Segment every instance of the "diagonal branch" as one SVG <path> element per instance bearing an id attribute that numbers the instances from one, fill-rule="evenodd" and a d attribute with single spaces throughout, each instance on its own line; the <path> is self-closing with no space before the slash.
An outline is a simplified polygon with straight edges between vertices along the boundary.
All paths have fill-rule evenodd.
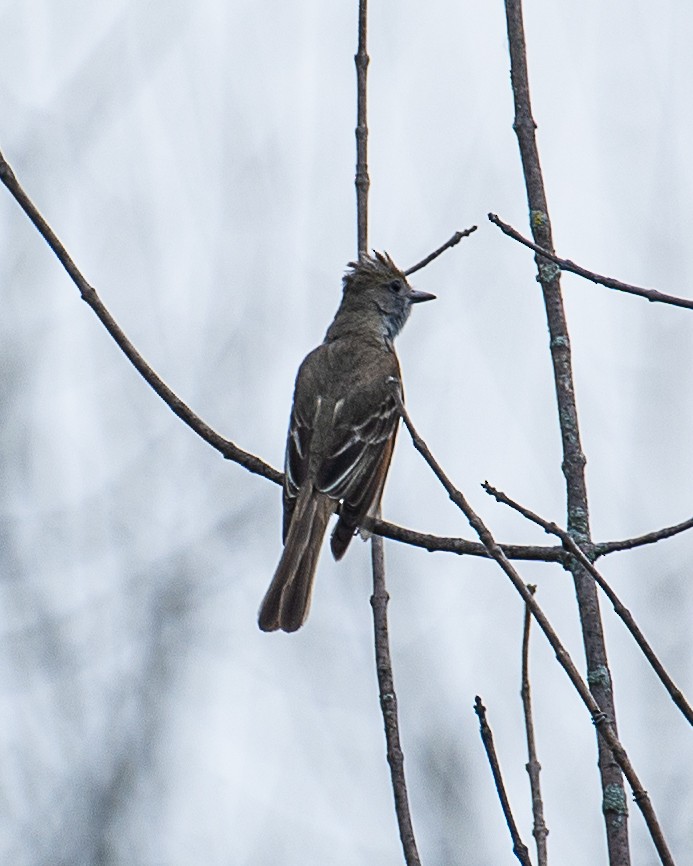
<path id="1" fill-rule="evenodd" d="M 148 364 L 127 337 L 103 303 L 94 288 L 86 281 L 61 242 L 20 185 L 4 157 L 0 152 L 0 179 L 15 199 L 53 251 L 78 289 L 82 298 L 92 309 L 116 343 L 140 374 L 156 393 L 182 421 L 226 458 L 238 463 L 251 472 L 261 475 L 276 483 L 282 484 L 282 474 L 256 456 L 240 448 L 214 431 L 181 400 Z"/>
<path id="2" fill-rule="evenodd" d="M 225 458 L 279 485 L 283 484 L 283 473 L 253 454 L 242 449 L 216 432 L 182 401 L 149 365 L 127 337 L 67 252 L 63 244 L 38 210 L 18 181 L 11 167 L 0 152 L 0 179 L 54 253 L 78 289 L 81 296 L 89 305 L 130 362 L 155 392 L 184 423 Z M 419 532 L 377 519 L 365 527 L 375 534 L 430 551 L 452 552 L 461 555 L 488 557 L 488 553 L 481 544 L 458 538 L 443 537 Z M 596 557 L 656 542 L 693 527 L 693 517 L 683 523 L 635 538 L 597 543 L 594 547 Z M 508 558 L 551 562 L 562 561 L 564 554 L 562 547 L 552 547 L 521 545 L 502 545 Z M 412 273 L 432 260 L 430 256 L 408 270 Z M 445 244 L 432 257 L 447 249 Z M 471 233 L 471 228 L 461 235 Z"/>
<path id="3" fill-rule="evenodd" d="M 448 249 L 458 244 L 463 238 L 468 236 L 477 230 L 477 226 L 475 225 L 462 231 L 457 231 L 451 238 L 438 248 L 425 257 L 417 263 L 403 272 L 408 276 L 424 268 Z"/>
<path id="4" fill-rule="evenodd" d="M 560 258 L 552 252 L 526 238 L 510 225 L 504 222 L 495 214 L 489 212 L 488 219 L 497 226 L 507 235 L 532 250 L 540 256 L 556 264 L 561 270 L 570 272 L 582 277 L 596 284 L 602 285 L 608 288 L 644 298 L 651 302 L 658 302 L 689 309 L 693 309 L 693 299 L 682 298 L 666 294 L 654 289 L 647 289 L 635 286 L 588 270 L 567 259 Z"/>
<path id="5" fill-rule="evenodd" d="M 65 247 L 19 183 L 11 167 L 0 152 L 0 179 L 52 250 L 78 289 L 82 297 L 89 305 L 130 362 L 155 392 L 184 423 L 225 458 L 279 485 L 283 484 L 283 473 L 253 454 L 242 449 L 216 432 L 182 401 L 149 365 L 127 337 L 67 252 Z M 418 532 L 380 520 L 375 520 L 367 528 L 376 534 L 431 551 L 441 551 L 488 557 L 483 545 L 458 538 L 448 538 Z M 633 539 L 600 543 L 594 546 L 597 556 L 654 542 L 693 527 L 693 518 L 687 522 Z M 564 555 L 563 548 L 521 545 L 503 545 L 508 558 L 547 561 L 560 561 Z"/>
<path id="6" fill-rule="evenodd" d="M 58 238 L 19 183 L 11 167 L 0 152 L 0 179 L 54 253 L 86 301 L 136 370 L 181 421 L 228 460 L 232 460 L 249 471 L 279 485 L 283 482 L 283 473 L 252 453 L 245 451 L 212 429 L 165 383 L 143 358 L 124 333 L 92 286 L 87 281 Z M 373 520 L 364 527 L 377 535 L 432 552 L 440 551 L 462 555 L 489 557 L 483 544 L 461 538 L 452 538 L 419 532 L 382 520 Z M 594 543 L 594 558 L 656 542 L 693 528 L 693 517 L 685 521 L 637 537 Z M 504 544 L 502 548 L 508 558 L 546 562 L 560 562 L 566 557 L 562 547 L 545 547 L 540 545 Z M 432 260 L 430 256 L 408 270 L 412 273 Z M 445 245 L 431 255 L 436 255 L 449 247 Z M 469 228 L 463 235 L 471 233 Z"/>
<path id="7" fill-rule="evenodd" d="M 523 842 L 519 834 L 511 809 L 495 748 L 492 732 L 486 717 L 486 709 L 480 697 L 476 695 L 474 710 L 479 719 L 480 733 L 489 763 L 498 795 L 504 815 L 513 843 L 513 851 L 522 866 L 532 866 L 527 846 Z"/>
<path id="8" fill-rule="evenodd" d="M 446 490 L 450 498 L 464 514 L 493 559 L 497 562 L 520 595 L 554 650 L 557 660 L 566 673 L 588 711 L 601 738 L 618 766 L 627 778 L 633 793 L 634 799 L 641 811 L 663 866 L 675 866 L 649 797 L 634 769 L 610 719 L 597 702 L 543 611 L 514 567 L 507 558 L 480 517 L 472 508 L 460 490 L 454 486 L 415 429 L 398 393 L 394 391 L 401 416 L 410 434 L 414 445 Z"/>
<path id="9" fill-rule="evenodd" d="M 511 499 L 504 493 L 491 486 L 487 481 L 481 487 L 499 502 L 509 506 L 531 521 L 540 526 L 548 533 L 559 537 L 568 551 L 576 558 L 591 575 L 609 599 L 617 615 L 621 618 L 672 699 L 689 723 L 693 725 L 693 711 L 680 689 L 676 686 L 638 626 L 629 610 L 625 607 L 616 594 L 585 553 L 568 533 L 556 524 L 545 520 L 532 511 Z"/>

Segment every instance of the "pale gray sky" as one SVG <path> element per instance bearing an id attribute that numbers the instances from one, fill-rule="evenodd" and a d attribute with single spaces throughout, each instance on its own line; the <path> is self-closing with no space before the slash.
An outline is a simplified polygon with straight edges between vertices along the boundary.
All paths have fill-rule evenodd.
<path id="1" fill-rule="evenodd" d="M 399 865 L 401 857 L 392 808 L 372 657 L 367 545 L 355 544 L 342 564 L 321 559 L 311 619 L 297 636 L 260 634 L 254 617 L 281 550 L 279 489 L 224 461 L 182 425 L 130 368 L 14 202 L 0 195 L 0 383 L 3 411 L 0 426 L 0 859 L 15 866 Z M 0 3 L 0 147 L 34 200 L 132 340 L 174 390 L 222 434 L 280 466 L 295 368 L 322 336 L 337 306 L 344 266 L 354 253 L 355 2 L 92 2 Z M 563 520 L 564 493 L 545 319 L 531 256 L 485 220 L 491 210 L 527 233 L 525 196 L 514 135 L 503 3 L 401 2 L 370 4 L 371 244 L 407 267 L 459 229 L 477 222 L 480 231 L 414 278 L 440 299 L 415 311 L 399 343 L 410 412 L 435 453 L 502 541 L 545 543 L 545 535 L 487 499 L 478 485 L 485 478 L 550 519 Z M 690 161 L 693 11 L 680 2 L 547 2 L 527 2 L 526 25 L 535 116 L 557 251 L 595 270 L 675 294 L 693 293 L 693 171 Z M 490 564 L 388 544 L 392 646 L 415 827 L 426 866 L 487 866 L 515 862 L 477 735 L 474 695 L 484 697 L 524 840 L 531 841 L 519 684 L 521 605 L 502 574 Z M 693 514 L 693 313 L 615 294 L 567 275 L 564 279 L 595 540 L 634 536 Z M 606 862 L 593 727 L 544 641 L 538 634 L 533 647 L 534 701 L 552 862 L 580 866 Z M 680 863 L 692 848 L 691 734 L 608 607 L 603 605 L 620 730 Z M 601 563 L 679 685 L 692 694 L 690 534 Z M 422 530 L 473 536 L 402 433 L 385 496 L 385 517 Z M 557 567 L 521 567 L 579 664 L 584 667 L 572 585 Z M 656 857 L 632 805 L 633 863 L 648 866 Z"/>

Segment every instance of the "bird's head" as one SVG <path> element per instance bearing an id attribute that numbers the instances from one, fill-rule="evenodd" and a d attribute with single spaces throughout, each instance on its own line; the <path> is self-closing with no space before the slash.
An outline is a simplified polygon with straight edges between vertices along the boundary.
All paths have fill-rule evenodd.
<path id="1" fill-rule="evenodd" d="M 387 253 L 374 252 L 372 256 L 362 253 L 358 261 L 350 262 L 344 278 L 344 302 L 353 304 L 380 317 L 385 335 L 391 340 L 400 332 L 410 313 L 412 304 L 435 299 L 435 295 L 412 288 L 408 282 L 405 274 L 395 264 Z"/>

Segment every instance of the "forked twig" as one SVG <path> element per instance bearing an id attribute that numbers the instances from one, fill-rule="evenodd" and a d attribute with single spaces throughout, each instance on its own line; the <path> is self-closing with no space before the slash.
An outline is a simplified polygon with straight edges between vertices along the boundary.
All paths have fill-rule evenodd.
<path id="1" fill-rule="evenodd" d="M 617 595 L 601 574 L 595 567 L 590 559 L 569 534 L 554 522 L 550 522 L 513 500 L 504 493 L 491 486 L 488 482 L 484 482 L 482 488 L 499 502 L 508 505 L 529 520 L 540 526 L 548 533 L 560 538 L 568 552 L 578 560 L 591 575 L 613 605 L 614 610 L 626 626 L 672 699 L 689 723 L 693 725 L 693 710 L 680 689 L 676 686 L 640 629 L 631 613 L 623 604 Z"/>
<path id="2" fill-rule="evenodd" d="M 601 709 L 543 611 L 503 552 L 482 520 L 467 501 L 461 491 L 454 486 L 417 432 L 399 396 L 397 390 L 393 388 L 402 418 L 410 434 L 415 448 L 424 458 L 452 500 L 464 514 L 493 559 L 498 563 L 524 601 L 554 650 L 557 660 L 566 673 L 592 718 L 594 725 L 627 779 L 632 790 L 634 799 L 642 813 L 663 866 L 675 866 L 650 799 L 637 774 L 607 715 Z"/>

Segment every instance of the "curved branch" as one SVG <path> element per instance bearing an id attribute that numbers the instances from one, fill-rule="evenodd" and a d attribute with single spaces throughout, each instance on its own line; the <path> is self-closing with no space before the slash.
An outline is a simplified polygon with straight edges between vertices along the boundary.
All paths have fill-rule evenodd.
<path id="1" fill-rule="evenodd" d="M 87 281 L 77 267 L 58 238 L 19 183 L 4 156 L 0 152 L 0 179 L 48 244 L 78 289 L 82 298 L 91 308 L 128 359 L 154 391 L 182 421 L 226 458 L 240 464 L 249 471 L 267 478 L 278 484 L 282 483 L 282 473 L 249 452 L 245 451 L 213 430 L 183 402 L 149 365 L 133 345 L 100 299 L 96 291 Z"/>
<path id="2" fill-rule="evenodd" d="M 0 179 L 52 250 L 78 289 L 82 297 L 90 306 L 131 363 L 158 395 L 181 420 L 226 459 L 236 462 L 251 472 L 265 478 L 278 485 L 283 484 L 283 473 L 250 452 L 244 450 L 212 429 L 170 389 L 148 364 L 129 340 L 103 303 L 94 288 L 88 283 L 67 252 L 62 243 L 20 185 L 4 156 L 0 152 Z M 436 536 L 409 529 L 381 520 L 375 520 L 363 527 L 376 534 L 433 552 L 440 551 L 488 558 L 488 554 L 483 545 L 460 538 Z M 693 527 L 693 517 L 685 522 L 634 538 L 596 543 L 593 548 L 595 559 L 611 553 L 631 549 L 670 537 Z M 515 545 L 501 545 L 508 559 L 562 562 L 566 556 L 562 547 Z M 432 259 L 428 257 L 408 271 L 416 270 Z M 469 228 L 463 235 L 471 233 Z"/>

